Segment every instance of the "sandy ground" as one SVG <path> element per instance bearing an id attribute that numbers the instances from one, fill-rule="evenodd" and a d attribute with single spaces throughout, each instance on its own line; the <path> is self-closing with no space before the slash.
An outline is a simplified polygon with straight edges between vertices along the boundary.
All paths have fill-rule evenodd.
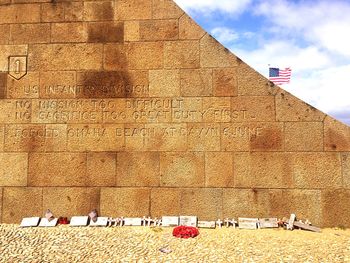
<path id="1" fill-rule="evenodd" d="M 192 239 L 180 239 L 172 237 L 172 228 L 123 227 L 95 228 L 88 227 L 82 228 L 74 228 L 67 226 L 61 226 L 53 228 L 21 228 L 17 225 L 0 225 L 0 262 L 350 262 L 350 230 L 332 229 L 324 229 L 321 234 L 299 230 L 289 231 L 281 229 L 242 230 L 230 228 L 225 228 L 212 230 L 206 229 L 200 229 L 200 235 Z M 161 253 L 160 248 L 165 248 L 171 253 Z"/>

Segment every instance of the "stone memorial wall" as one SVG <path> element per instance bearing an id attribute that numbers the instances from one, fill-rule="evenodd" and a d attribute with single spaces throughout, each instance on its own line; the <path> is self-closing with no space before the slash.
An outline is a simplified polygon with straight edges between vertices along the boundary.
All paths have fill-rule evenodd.
<path id="1" fill-rule="evenodd" d="M 195 215 L 202 220 L 214 220 L 221 218 L 288 216 L 292 212 L 320 226 L 350 226 L 350 128 L 298 99 L 267 80 L 230 52 L 204 31 L 171 0 L 62 1 L 58 0 L 0 0 L 0 219 L 2 223 L 19 223 L 22 217 L 41 216 L 48 207 L 58 216 L 85 215 L 96 207 L 101 215 L 130 217 L 174 215 Z"/>

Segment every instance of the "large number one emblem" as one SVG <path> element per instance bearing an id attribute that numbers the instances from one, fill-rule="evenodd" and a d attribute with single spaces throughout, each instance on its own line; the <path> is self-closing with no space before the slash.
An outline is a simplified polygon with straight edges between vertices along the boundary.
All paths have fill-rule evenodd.
<path id="1" fill-rule="evenodd" d="M 9 56 L 8 61 L 8 72 L 10 76 L 17 80 L 21 79 L 23 77 L 27 74 L 27 56 Z"/>

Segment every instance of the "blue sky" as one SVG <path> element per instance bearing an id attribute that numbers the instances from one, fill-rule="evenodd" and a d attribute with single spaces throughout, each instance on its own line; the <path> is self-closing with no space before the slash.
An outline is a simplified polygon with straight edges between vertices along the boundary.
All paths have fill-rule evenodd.
<path id="1" fill-rule="evenodd" d="M 310 0 L 192 0 L 174 0 L 192 16 L 197 23 L 243 60 L 266 77 L 268 76 L 268 65 L 282 68 L 289 67 L 293 69 L 291 84 L 282 85 L 281 87 L 317 108 L 350 125 L 350 8 L 350 0 L 330 0 L 324 1 Z"/>

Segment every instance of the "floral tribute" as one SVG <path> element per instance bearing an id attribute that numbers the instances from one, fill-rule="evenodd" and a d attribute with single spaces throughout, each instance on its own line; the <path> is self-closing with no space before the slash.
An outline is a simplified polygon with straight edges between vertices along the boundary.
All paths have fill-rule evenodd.
<path id="1" fill-rule="evenodd" d="M 178 238 L 193 238 L 199 235 L 199 232 L 197 228 L 188 226 L 178 226 L 173 229 L 173 236 L 177 237 Z"/>
<path id="2" fill-rule="evenodd" d="M 58 222 L 58 224 L 69 224 L 69 219 L 68 221 L 67 217 L 59 217 Z"/>

